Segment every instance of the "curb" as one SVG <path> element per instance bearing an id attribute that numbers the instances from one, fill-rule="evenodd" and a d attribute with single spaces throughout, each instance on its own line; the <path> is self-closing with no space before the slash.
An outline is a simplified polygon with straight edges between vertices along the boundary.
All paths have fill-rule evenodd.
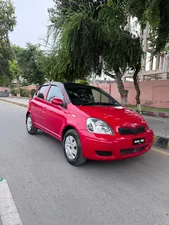
<path id="1" fill-rule="evenodd" d="M 26 108 L 29 106 L 27 104 L 21 103 L 16 102 L 4 99 L 1 98 L 0 100 L 6 102 L 19 106 Z"/>
<path id="2" fill-rule="evenodd" d="M 145 111 L 139 112 L 138 110 L 134 110 L 138 113 L 146 116 L 156 117 L 167 118 L 169 118 L 169 113 L 161 112 L 149 111 Z"/>
<path id="3" fill-rule="evenodd" d="M 143 111 L 142 114 L 144 115 L 156 117 L 169 118 L 169 113 L 161 112 L 147 111 Z"/>
<path id="4" fill-rule="evenodd" d="M 163 148 L 164 149 L 168 149 L 169 151 L 169 139 L 167 138 L 156 136 L 154 136 L 154 141 L 153 145 L 157 147 Z"/>

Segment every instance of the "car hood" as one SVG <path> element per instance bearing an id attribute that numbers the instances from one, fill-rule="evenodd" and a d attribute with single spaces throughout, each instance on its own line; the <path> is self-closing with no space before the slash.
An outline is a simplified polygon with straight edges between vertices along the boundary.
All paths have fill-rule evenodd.
<path id="1" fill-rule="evenodd" d="M 132 126 L 132 124 L 139 125 L 146 125 L 144 118 L 137 113 L 124 107 L 103 106 L 78 106 L 77 108 L 83 112 L 84 113 L 89 117 L 96 118 L 100 119 L 106 122 L 113 127 L 116 126 Z"/>

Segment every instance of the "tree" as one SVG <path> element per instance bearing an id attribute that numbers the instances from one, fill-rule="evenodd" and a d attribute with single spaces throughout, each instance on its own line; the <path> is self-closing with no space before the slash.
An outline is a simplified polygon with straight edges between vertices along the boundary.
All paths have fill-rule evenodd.
<path id="1" fill-rule="evenodd" d="M 0 76 L 1 84 L 6 85 L 8 85 L 10 82 L 11 76 L 10 78 L 9 67 L 9 60 L 12 60 L 13 56 L 13 52 L 11 46 L 9 38 L 9 32 L 12 32 L 16 24 L 15 10 L 13 5 L 10 0 L 0 0 Z"/>
<path id="2" fill-rule="evenodd" d="M 39 47 L 38 45 L 34 45 L 30 43 L 28 43 L 25 49 L 17 48 L 19 47 L 14 47 L 14 51 L 16 52 L 16 56 L 17 60 L 22 72 L 22 78 L 23 78 L 30 84 L 34 83 L 35 84 L 43 84 L 45 79 L 45 75 L 43 71 L 43 62 L 45 57 L 46 57 L 44 53 Z"/>
<path id="3" fill-rule="evenodd" d="M 105 74 L 115 79 L 116 81 L 123 105 L 127 104 L 128 91 L 124 89 L 124 84 L 122 80 L 122 78 L 126 72 L 131 70 L 139 72 L 141 68 L 137 66 L 141 63 L 142 52 L 140 40 L 138 37 L 134 37 L 133 35 L 126 31 L 120 33 L 119 38 L 115 38 L 114 41 L 114 47 L 110 46 L 111 42 L 107 42 L 108 44 L 105 50 L 105 55 L 103 56 L 105 63 Z M 109 54 L 110 49 L 113 49 L 111 55 L 111 51 Z M 135 84 L 137 82 L 136 78 L 135 80 Z M 138 84 L 137 86 L 137 91 L 138 89 Z M 113 71 L 114 73 L 111 72 Z"/>
<path id="4" fill-rule="evenodd" d="M 127 22 L 127 14 L 123 4 L 119 1 L 85 1 L 79 0 L 78 2 L 70 1 L 61 1 L 57 4 L 57 8 L 50 10 L 50 17 L 54 31 L 54 41 L 58 38 L 59 45 L 57 51 L 58 66 L 56 66 L 56 69 L 59 74 L 67 74 L 67 80 L 84 79 L 92 72 L 96 73 L 102 69 L 104 64 L 107 75 L 108 75 L 116 79 L 117 85 L 121 96 L 122 104 L 126 104 L 128 91 L 124 87 L 122 80 L 124 73 L 129 67 L 133 67 L 136 58 L 140 60 L 141 48 L 139 38 L 135 37 L 125 29 Z M 134 56 L 139 53 L 139 58 Z"/>
<path id="5" fill-rule="evenodd" d="M 155 51 L 152 53 L 156 54 L 164 50 L 166 44 L 169 40 L 169 1 L 167 0 L 127 0 L 126 2 L 127 4 L 127 8 L 130 14 L 134 17 L 136 17 L 141 25 L 142 29 L 144 29 L 145 28 L 147 23 L 149 23 L 151 30 L 151 31 L 153 38 L 153 43 Z"/>
<path id="6" fill-rule="evenodd" d="M 98 71 L 98 66 L 100 62 L 101 40 L 102 35 L 100 27 L 100 22 L 97 20 L 98 14 L 101 8 L 101 1 L 94 1 L 90 0 L 86 1 L 82 0 L 74 1 L 55 1 L 55 8 L 49 10 L 50 19 L 52 24 L 49 30 L 49 35 L 52 27 L 54 42 L 58 39 L 56 50 L 53 55 L 53 63 L 56 56 L 57 62 L 55 66 L 56 72 L 59 76 L 59 77 L 63 75 L 63 78 L 69 81 L 73 81 L 77 79 L 83 79 L 91 73 Z"/>
<path id="7" fill-rule="evenodd" d="M 0 0 L 0 41 L 5 40 L 7 41 L 8 45 L 8 46 L 11 50 L 11 47 L 9 39 L 9 32 L 12 32 L 16 24 L 15 9 L 11 1 L 9 0 Z"/>
<path id="8" fill-rule="evenodd" d="M 169 41 L 169 16 L 168 18 L 169 12 L 169 1 L 167 0 L 151 0 L 153 1 L 145 0 L 138 0 L 140 1 L 132 0 L 128 0 L 126 1 L 127 5 L 127 9 L 130 15 L 137 18 L 139 23 L 140 23 L 142 31 L 144 30 L 148 23 L 150 29 L 149 30 L 149 38 L 150 46 L 152 49 L 152 55 L 155 55 L 160 53 L 165 50 L 166 45 Z M 138 64 L 133 76 L 134 83 L 137 94 L 136 97 L 136 101 L 138 108 L 139 111 L 141 111 L 140 102 L 140 91 L 137 76 L 141 68 L 141 64 Z"/>
<path id="9" fill-rule="evenodd" d="M 8 76 L 9 74 L 9 65 L 8 63 L 9 59 L 13 58 L 11 56 L 11 52 L 6 41 L 5 40 L 1 40 L 0 43 L 0 76 Z"/>
<path id="10" fill-rule="evenodd" d="M 15 62 L 17 62 L 17 66 L 19 67 L 19 74 L 20 74 L 18 78 L 22 78 L 22 82 L 26 85 L 33 84 L 31 83 L 38 84 L 43 84 L 45 80 L 46 76 L 49 72 L 49 65 L 51 57 L 46 55 L 44 51 L 40 49 L 40 46 L 38 45 L 34 45 L 30 43 L 27 43 L 26 48 L 23 48 L 19 46 L 13 45 L 12 48 L 16 59 Z"/>
<path id="11" fill-rule="evenodd" d="M 13 43 L 12 47 L 14 54 L 16 58 L 18 64 L 21 69 L 23 65 L 23 59 L 25 48 L 23 48 L 14 44 Z"/>
<path id="12" fill-rule="evenodd" d="M 22 64 L 23 59 L 22 55 L 23 57 L 24 48 L 21 47 L 16 45 L 12 45 L 11 47 L 13 52 L 13 59 L 9 61 L 10 71 L 9 70 L 11 78 L 11 79 L 15 79 L 17 82 L 17 88 L 19 88 L 21 81 L 22 75 L 23 77 Z"/>
<path id="13" fill-rule="evenodd" d="M 103 58 L 106 68 L 105 73 L 116 80 L 123 106 L 127 104 L 128 91 L 125 90 L 122 78 L 126 71 L 131 70 L 136 70 L 136 68 L 139 73 L 138 69 L 141 62 L 142 54 L 142 50 L 140 38 L 134 35 L 126 29 L 128 13 L 127 15 L 126 11 L 126 7 L 123 1 L 110 1 L 106 4 L 101 13 L 101 18 L 103 22 L 103 27 L 104 33 L 103 33 L 106 38 L 106 41 L 103 48 Z M 138 85 L 137 88 L 138 90 Z"/>
<path id="14" fill-rule="evenodd" d="M 16 60 L 10 60 L 9 63 L 9 70 L 10 76 L 12 80 L 15 79 L 17 80 L 17 87 L 19 90 L 19 79 L 22 73 L 22 72 Z"/>
<path id="15" fill-rule="evenodd" d="M 139 2 L 135 0 L 109 0 L 101 1 L 87 0 L 67 1 L 61 0 L 59 1 L 55 1 L 56 7 L 49 10 L 50 19 L 52 24 L 50 27 L 49 32 L 53 31 L 54 42 L 54 46 L 56 46 L 56 39 L 58 45 L 52 59 L 57 62 L 53 68 L 53 74 L 55 70 L 57 77 L 65 77 L 65 73 L 67 75 L 66 79 L 73 81 L 76 79 L 83 79 L 91 73 L 96 73 L 104 68 L 107 75 L 115 78 L 123 104 L 126 104 L 128 92 L 124 87 L 122 80 L 124 73 L 128 70 L 132 70 L 134 73 L 133 77 L 135 88 L 137 93 L 136 98 L 137 105 L 140 109 L 140 92 L 138 80 L 138 74 L 141 68 L 141 59 L 143 55 L 143 52 L 141 48 L 141 39 L 135 36 L 129 31 L 126 28 L 128 15 L 136 17 L 141 25 L 142 30 L 149 22 L 152 39 L 151 41 L 155 48 L 154 54 L 163 50 L 168 40 L 169 34 L 169 26 L 165 27 L 169 22 L 168 14 L 169 10 L 169 1 L 165 0 L 139 0 Z"/>

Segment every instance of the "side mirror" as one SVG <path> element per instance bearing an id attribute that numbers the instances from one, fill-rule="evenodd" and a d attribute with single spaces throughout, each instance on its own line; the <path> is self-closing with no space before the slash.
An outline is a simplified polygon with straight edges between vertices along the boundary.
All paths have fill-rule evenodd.
<path id="1" fill-rule="evenodd" d="M 63 106 L 63 101 L 62 100 L 57 98 L 53 98 L 51 102 L 53 105 L 62 106 Z"/>
<path id="2" fill-rule="evenodd" d="M 44 99 L 44 95 L 41 93 L 40 93 L 36 96 L 39 98 Z"/>

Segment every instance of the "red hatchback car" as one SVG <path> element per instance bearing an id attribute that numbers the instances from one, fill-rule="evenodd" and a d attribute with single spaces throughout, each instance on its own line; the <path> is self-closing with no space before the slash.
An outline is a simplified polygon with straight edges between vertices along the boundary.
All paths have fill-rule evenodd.
<path id="1" fill-rule="evenodd" d="M 99 160 L 116 160 L 134 157 L 143 154 L 151 149 L 153 141 L 153 131 L 148 126 L 144 118 L 137 113 L 121 106 L 117 101 L 101 89 L 95 87 L 71 83 L 61 83 L 53 82 L 41 86 L 35 95 L 34 98 L 29 101 L 29 105 L 26 117 L 26 126 L 29 134 L 35 134 L 39 129 L 58 139 L 63 143 L 63 147 L 66 159 L 71 164 L 77 166 L 85 163 L 86 159 Z"/>

